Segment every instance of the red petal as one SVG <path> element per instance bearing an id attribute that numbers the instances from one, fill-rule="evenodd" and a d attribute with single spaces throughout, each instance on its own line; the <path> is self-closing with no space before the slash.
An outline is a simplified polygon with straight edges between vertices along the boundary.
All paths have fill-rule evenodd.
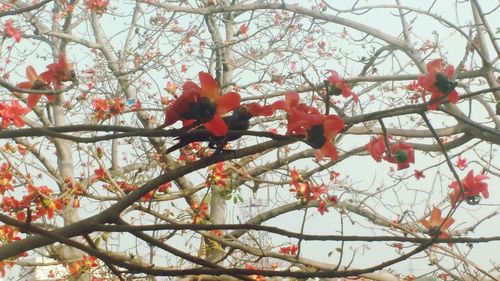
<path id="1" fill-rule="evenodd" d="M 19 83 L 16 85 L 18 88 L 25 89 L 31 89 L 32 85 L 32 83 L 27 81 L 28 82 L 23 82 Z"/>
<path id="2" fill-rule="evenodd" d="M 56 99 L 56 95 L 44 95 L 46 96 L 48 101 L 50 102 L 54 102 Z"/>
<path id="3" fill-rule="evenodd" d="M 345 125 L 343 121 L 340 117 L 333 115 L 329 115 L 325 118 L 324 125 L 324 134 L 325 138 L 330 139 L 337 134 L 343 129 Z"/>
<path id="4" fill-rule="evenodd" d="M 188 119 L 190 120 L 183 120 L 182 123 L 183 123 L 183 127 L 188 127 L 195 123 L 196 120 L 192 119 Z"/>
<path id="5" fill-rule="evenodd" d="M 204 124 L 205 127 L 212 135 L 217 136 L 222 136 L 226 135 L 228 129 L 226 124 L 222 118 L 219 114 L 215 114 L 213 118 L 208 122 Z"/>
<path id="6" fill-rule="evenodd" d="M 29 81 L 33 81 L 37 79 L 38 75 L 37 75 L 36 71 L 33 66 L 29 65 L 26 69 L 26 74 Z"/>
<path id="7" fill-rule="evenodd" d="M 429 73 L 430 74 L 436 74 L 437 72 L 441 72 L 441 70 L 444 60 L 442 59 L 437 59 L 430 61 L 427 65 L 427 70 Z"/>
<path id="8" fill-rule="evenodd" d="M 44 81 L 48 83 L 53 83 L 57 81 L 56 75 L 52 70 L 48 70 L 40 74 L 40 78 Z"/>
<path id="9" fill-rule="evenodd" d="M 27 98 L 27 105 L 30 109 L 31 108 L 35 107 L 42 96 L 41 94 L 30 94 Z"/>
<path id="10" fill-rule="evenodd" d="M 176 111 L 171 108 L 168 108 L 165 112 L 165 120 L 163 126 L 168 126 L 173 124 L 181 119 L 181 118 L 177 113 Z"/>
<path id="11" fill-rule="evenodd" d="M 13 118 L 13 122 L 16 127 L 20 128 L 25 126 L 25 123 L 21 116 L 18 115 Z"/>
<path id="12" fill-rule="evenodd" d="M 332 75 L 326 79 L 333 85 L 336 84 L 336 83 L 341 81 L 341 79 L 339 75 L 336 71 L 332 70 L 326 70 Z"/>
<path id="13" fill-rule="evenodd" d="M 432 211 L 431 214 L 430 218 L 429 223 L 431 226 L 439 226 L 441 223 L 441 211 L 440 209 L 435 207 Z"/>
<path id="14" fill-rule="evenodd" d="M 221 114 L 221 115 L 231 111 L 237 108 L 240 104 L 241 98 L 239 94 L 234 92 L 230 92 L 216 98 L 215 102 L 217 106 L 217 113 Z"/>
<path id="15" fill-rule="evenodd" d="M 267 105 L 263 106 L 259 104 L 254 102 L 255 103 L 246 104 L 244 105 L 248 112 L 253 116 L 271 116 L 273 115 L 275 110 L 274 111 L 273 105 Z"/>
<path id="16" fill-rule="evenodd" d="M 279 110 L 289 111 L 288 110 L 288 105 L 285 100 L 282 100 L 274 102 L 271 106 L 272 107 L 274 111 Z"/>
<path id="17" fill-rule="evenodd" d="M 219 87 L 217 83 L 212 77 L 209 73 L 203 72 L 199 72 L 199 77 L 202 90 L 202 95 L 209 98 L 209 99 L 214 100 L 218 97 L 220 93 L 219 91 Z"/>
<path id="18" fill-rule="evenodd" d="M 325 143 L 325 144 L 316 152 L 320 154 L 320 156 L 327 156 L 329 157 L 334 161 L 338 160 L 338 156 L 337 151 L 333 143 L 333 140 L 329 139 L 327 139 Z"/>
<path id="19" fill-rule="evenodd" d="M 459 93 L 454 90 L 447 96 L 449 102 L 453 104 L 456 104 L 460 99 L 459 95 L 457 94 Z"/>
<path id="20" fill-rule="evenodd" d="M 300 101 L 299 94 L 296 92 L 289 92 L 285 94 L 285 99 L 288 104 L 290 108 L 292 108 L 298 105 Z"/>

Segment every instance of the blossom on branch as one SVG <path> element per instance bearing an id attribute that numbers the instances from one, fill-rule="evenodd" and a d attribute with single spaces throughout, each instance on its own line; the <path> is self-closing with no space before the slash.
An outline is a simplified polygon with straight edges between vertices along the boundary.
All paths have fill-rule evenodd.
<path id="1" fill-rule="evenodd" d="M 339 74 L 335 71 L 333 70 L 329 70 L 327 71 L 331 74 L 327 79 L 328 83 L 329 81 L 328 93 L 326 93 L 330 96 L 338 96 L 342 95 L 343 97 L 347 98 L 350 96 L 352 96 L 355 103 L 357 103 L 359 99 L 357 95 L 353 92 L 348 84 L 345 80 L 341 79 Z"/>
<path id="2" fill-rule="evenodd" d="M 184 84 L 182 95 L 169 107 L 165 110 L 166 119 L 163 126 L 167 126 L 181 120 L 188 124 L 192 124 L 195 121 L 202 123 L 211 134 L 215 136 L 222 136 L 226 135 L 228 129 L 227 125 L 222 118 L 223 115 L 236 109 L 240 104 L 240 95 L 235 92 L 230 92 L 225 94 L 221 94 L 219 87 L 214 79 L 207 72 L 199 72 L 199 76 L 201 87 L 194 83 L 189 81 Z"/>
<path id="3" fill-rule="evenodd" d="M 451 103 L 455 104 L 460 100 L 458 93 L 455 89 L 457 83 L 450 80 L 454 73 L 454 67 L 451 65 L 444 67 L 444 59 L 436 59 L 431 61 L 427 65 L 427 75 L 421 76 L 418 79 L 418 85 L 423 88 L 422 95 L 424 102 L 426 101 L 425 97 L 426 91 L 431 93 L 431 97 L 426 107 L 430 110 L 436 110 L 442 102 L 446 99 Z"/>
<path id="4" fill-rule="evenodd" d="M 20 128 L 25 126 L 25 122 L 22 117 L 31 110 L 26 107 L 22 107 L 17 99 L 13 99 L 11 103 L 9 104 L 5 102 L 0 102 L 0 117 L 2 118 L 1 127 L 3 130 L 9 127 L 11 123 L 16 127 Z"/>
<path id="5" fill-rule="evenodd" d="M 436 235 L 440 238 L 449 238 L 452 236 L 446 230 L 454 223 L 454 219 L 450 217 L 442 218 L 442 214 L 440 208 L 433 208 L 429 220 L 420 220 L 420 224 L 421 224 L 427 229 L 428 233 L 432 236 Z"/>
<path id="6" fill-rule="evenodd" d="M 384 136 L 381 136 L 377 138 L 372 138 L 369 143 L 365 145 L 365 149 L 369 152 L 373 159 L 378 162 L 382 162 L 381 161 L 386 150 L 386 146 Z M 387 141 L 392 137 L 388 136 L 388 140 Z"/>
<path id="7" fill-rule="evenodd" d="M 62 89 L 62 82 L 72 81 L 76 81 L 76 75 L 73 64 L 68 62 L 66 57 L 64 53 L 61 53 L 58 58 L 58 61 L 47 66 L 48 70 L 40 74 L 44 81 L 53 84 L 56 90 Z"/>
<path id="8" fill-rule="evenodd" d="M 21 39 L 21 35 L 20 31 L 13 26 L 13 20 L 10 19 L 6 21 L 4 25 L 4 30 L 5 36 L 9 37 L 14 39 L 16 43 L 19 43 Z"/>
<path id="9" fill-rule="evenodd" d="M 94 12 L 98 15 L 102 15 L 102 14 L 106 13 L 107 8 L 109 4 L 109 0 L 86 0 L 85 2 L 86 8 Z"/>
<path id="10" fill-rule="evenodd" d="M 474 175 L 474 171 L 472 169 L 460 182 L 463 189 L 463 193 L 458 182 L 456 180 L 448 186 L 454 190 L 450 196 L 451 204 L 454 205 L 459 201 L 466 200 L 470 204 L 475 204 L 479 203 L 480 198 L 479 194 L 481 194 L 483 198 L 487 199 L 489 197 L 488 184 L 483 181 L 490 178 L 486 175 L 480 174 Z"/>
<path id="11" fill-rule="evenodd" d="M 397 164 L 397 170 L 405 169 L 409 167 L 411 163 L 415 163 L 415 158 L 414 153 L 413 146 L 407 143 L 400 139 L 398 142 L 390 146 L 390 150 L 391 156 L 386 155 L 384 158 L 388 162 Z"/>
<path id="12" fill-rule="evenodd" d="M 47 90 L 51 89 L 47 80 L 40 75 L 37 75 L 36 71 L 33 66 L 29 65 L 26 69 L 26 76 L 28 79 L 28 81 L 22 82 L 17 84 L 17 87 L 22 89 L 37 90 Z M 27 106 L 32 109 L 38 102 L 42 96 L 41 94 L 29 94 L 27 98 Z M 46 95 L 48 102 L 54 102 L 57 96 L 54 95 Z"/>

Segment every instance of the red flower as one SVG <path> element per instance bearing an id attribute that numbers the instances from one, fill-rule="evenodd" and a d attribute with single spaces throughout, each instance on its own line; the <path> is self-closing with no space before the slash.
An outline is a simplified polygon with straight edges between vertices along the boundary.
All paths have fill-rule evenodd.
<path id="1" fill-rule="evenodd" d="M 195 202 L 192 203 L 190 207 L 193 212 L 193 222 L 194 224 L 198 224 L 202 223 L 204 219 L 208 216 L 208 206 L 205 201 L 202 201 L 200 206 Z"/>
<path id="2" fill-rule="evenodd" d="M 384 136 L 380 136 L 380 137 L 372 139 L 371 139 L 369 143 L 365 145 L 365 149 L 370 153 L 372 157 L 375 161 L 380 162 L 386 150 L 386 148 Z M 392 137 L 388 136 L 388 140 Z"/>
<path id="3" fill-rule="evenodd" d="M 333 115 L 312 114 L 297 110 L 293 110 L 288 119 L 288 133 L 306 136 L 305 142 L 313 148 L 317 149 L 316 153 L 318 157 L 328 156 L 334 161 L 338 159 L 337 151 L 333 143 L 336 136 L 345 126 L 344 122 L 340 117 Z"/>
<path id="4" fill-rule="evenodd" d="M 10 105 L 4 102 L 0 104 L 0 116 L 2 119 L 1 128 L 5 129 L 10 126 L 11 122 L 15 126 L 19 128 L 25 126 L 25 123 L 23 119 L 23 115 L 24 115 L 30 111 L 30 108 L 22 107 L 17 99 L 13 99 Z"/>
<path id="5" fill-rule="evenodd" d="M 294 110 L 296 110 L 311 114 L 321 114 L 317 108 L 311 107 L 300 102 L 299 94 L 296 92 L 289 92 L 285 94 L 285 100 L 282 100 L 274 102 L 271 106 L 274 111 L 278 110 L 283 110 L 287 112 L 289 114 L 293 113 Z M 287 134 L 290 133 L 289 131 Z"/>
<path id="6" fill-rule="evenodd" d="M 427 65 L 428 74 L 424 76 L 420 76 L 417 83 L 425 90 L 431 93 L 431 98 L 426 106 L 430 110 L 436 110 L 446 97 L 449 102 L 454 104 L 459 101 L 459 96 L 455 89 L 456 83 L 450 81 L 450 80 L 454 73 L 454 68 L 452 65 L 448 65 L 443 70 L 443 59 L 437 59 L 430 61 Z M 425 101 L 425 92 L 424 90 L 423 95 L 424 103 Z"/>
<path id="7" fill-rule="evenodd" d="M 94 171 L 96 178 L 96 180 L 102 180 L 107 178 L 107 175 L 104 169 L 102 168 L 97 168 L 99 169 L 95 169 Z"/>
<path id="8" fill-rule="evenodd" d="M 418 170 L 414 170 L 414 175 L 417 180 L 422 179 L 420 178 L 425 178 L 425 176 L 423 172 L 423 171 Z"/>
<path id="9" fill-rule="evenodd" d="M 456 163 L 456 167 L 460 169 L 460 170 L 464 170 L 466 168 L 467 164 L 467 159 L 465 158 L 461 158 L 463 157 L 459 156 Z"/>
<path id="10" fill-rule="evenodd" d="M 186 121 L 195 120 L 203 124 L 208 131 L 215 136 L 224 136 L 227 132 L 228 128 L 221 116 L 237 108 L 240 104 L 240 95 L 235 92 L 231 92 L 221 95 L 216 81 L 207 72 L 199 72 L 199 76 L 201 87 L 190 81 L 186 82 L 183 87 L 183 94 L 165 111 L 166 117 L 164 127 L 181 120 Z"/>
<path id="11" fill-rule="evenodd" d="M 170 188 L 172 187 L 172 183 L 170 182 L 166 182 L 168 183 L 165 183 L 159 186 L 157 190 L 158 192 L 167 193 Z"/>
<path id="12" fill-rule="evenodd" d="M 18 83 L 17 87 L 22 89 L 39 90 L 46 90 L 50 89 L 47 81 L 42 76 L 38 76 L 33 66 L 29 65 L 26 69 L 26 75 L 29 81 Z M 27 106 L 32 109 L 38 102 L 42 95 L 40 94 L 29 94 L 27 98 Z M 56 95 L 45 95 L 50 103 L 51 102 L 55 101 Z"/>
<path id="13" fill-rule="evenodd" d="M 112 99 L 108 98 L 104 99 L 100 98 L 94 98 L 92 102 L 92 106 L 94 107 L 95 117 L 96 121 L 101 121 L 120 114 L 124 112 L 125 108 L 125 103 L 121 97 L 115 97 Z M 140 102 L 138 100 L 135 106 L 140 106 Z"/>
<path id="14" fill-rule="evenodd" d="M 236 36 L 241 34 L 242 35 L 245 37 L 248 37 L 247 31 L 248 33 L 249 28 L 248 24 L 243 23 L 243 24 L 240 25 L 238 29 L 238 34 L 237 32 Z"/>
<path id="15" fill-rule="evenodd" d="M 461 179 L 461 184 L 463 188 L 463 194 L 457 181 L 454 181 L 449 187 L 453 189 L 451 196 L 451 204 L 454 205 L 459 201 L 466 200 L 471 204 L 477 204 L 479 199 L 480 199 L 479 195 L 480 193 L 486 200 L 489 196 L 488 187 L 488 183 L 482 181 L 490 178 L 485 175 L 479 174 L 474 177 L 474 171 L 472 170 L 468 172 L 465 178 Z"/>
<path id="16" fill-rule="evenodd" d="M 165 111 L 165 120 L 162 126 L 165 127 L 173 124 L 180 120 L 187 120 L 182 116 L 188 113 L 190 106 L 190 104 L 194 104 L 200 97 L 200 91 L 199 86 L 194 83 L 190 81 L 186 81 L 183 86 L 183 92 L 181 96 L 174 100 L 174 101 Z"/>
<path id="17" fill-rule="evenodd" d="M 14 39 L 16 43 L 19 43 L 21 39 L 21 35 L 18 29 L 16 29 L 13 25 L 13 20 L 10 19 L 5 22 L 5 27 L 4 25 L 5 30 L 5 34 L 6 36 Z"/>
<path id="18" fill-rule="evenodd" d="M 63 82 L 76 80 L 76 74 L 74 70 L 74 66 L 72 63 L 68 63 L 67 59 L 64 53 L 61 53 L 58 58 L 58 61 L 47 66 L 48 70 L 40 74 L 43 80 L 54 85 L 56 89 L 60 89 Z"/>
<path id="19" fill-rule="evenodd" d="M 332 70 L 327 70 L 331 74 L 327 79 L 327 80 L 330 84 L 328 95 L 333 95 L 337 96 L 341 95 L 346 98 L 350 96 L 352 96 L 354 101 L 357 103 L 358 101 L 358 96 L 351 90 L 349 86 L 344 80 L 340 78 L 339 74 L 336 71 Z"/>
<path id="20" fill-rule="evenodd" d="M 209 168 L 210 172 L 207 178 L 206 183 L 207 186 L 210 186 L 214 185 L 222 187 L 226 187 L 227 185 L 226 180 L 229 176 L 229 174 L 225 171 L 224 166 L 224 162 L 220 162 L 216 164 Z"/>
<path id="21" fill-rule="evenodd" d="M 231 92 L 221 95 L 219 87 L 216 81 L 211 77 L 209 73 L 203 72 L 199 72 L 199 77 L 201 85 L 200 99 L 194 107 L 196 110 L 190 113 L 194 113 L 195 119 L 203 123 L 206 129 L 215 136 L 224 136 L 227 132 L 228 129 L 226 124 L 222 118 L 222 115 L 236 109 L 240 104 L 240 95 L 235 92 Z M 192 110 L 193 106 L 189 109 Z"/>
<path id="22" fill-rule="evenodd" d="M 254 102 L 254 103 L 245 104 L 243 105 L 246 109 L 249 114 L 254 117 L 259 116 L 271 116 L 273 115 L 275 110 L 273 106 L 274 105 L 265 105 L 263 106 L 259 104 Z"/>
<path id="23" fill-rule="evenodd" d="M 450 217 L 446 218 L 442 218 L 441 215 L 441 210 L 438 208 L 434 208 L 431 213 L 430 219 L 428 220 L 421 220 L 420 222 L 428 231 L 430 235 L 435 235 L 437 231 L 439 233 L 438 236 L 440 238 L 450 238 L 451 236 L 447 231 L 448 228 L 454 223 L 454 219 Z"/>
<path id="24" fill-rule="evenodd" d="M 292 255 L 296 255 L 298 251 L 298 245 L 290 245 L 292 246 L 282 247 L 279 249 L 279 253 Z"/>
<path id="25" fill-rule="evenodd" d="M 397 170 L 408 168 L 410 165 L 410 163 L 415 163 L 414 151 L 412 146 L 401 140 L 395 144 L 391 145 L 390 149 L 391 157 L 385 156 L 384 159 L 391 163 L 397 163 Z"/>
<path id="26" fill-rule="evenodd" d="M 318 212 L 322 215 L 324 215 L 325 212 L 329 212 L 327 204 L 323 201 L 320 201 L 317 208 Z"/>
<path id="27" fill-rule="evenodd" d="M 0 167 L 0 195 L 4 195 L 7 190 L 14 191 L 13 186 L 11 182 L 13 178 L 12 175 L 10 165 L 7 163 L 3 163 Z"/>
<path id="28" fill-rule="evenodd" d="M 260 275 L 250 275 L 250 279 L 251 278 L 256 281 L 266 281 L 266 278 L 264 276 Z M 252 265 L 248 264 L 246 264 L 245 269 L 250 270 L 258 270 L 258 268 Z"/>

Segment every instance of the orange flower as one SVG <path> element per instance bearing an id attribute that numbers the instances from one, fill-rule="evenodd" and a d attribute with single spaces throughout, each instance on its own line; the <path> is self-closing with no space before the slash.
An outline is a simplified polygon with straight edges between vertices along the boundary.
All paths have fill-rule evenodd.
<path id="1" fill-rule="evenodd" d="M 76 276 L 81 273 L 90 269 L 97 266 L 96 257 L 92 256 L 83 256 L 81 260 L 74 261 L 67 265 L 68 269 L 68 270 L 72 276 Z"/>
<path id="2" fill-rule="evenodd" d="M 435 207 L 432 211 L 429 220 L 421 220 L 420 222 L 428 231 L 429 235 L 435 235 L 437 234 L 439 238 L 449 238 L 452 236 L 446 230 L 454 223 L 454 219 L 450 217 L 442 218 L 440 209 Z"/>
<path id="3" fill-rule="evenodd" d="M 17 84 L 17 87 L 22 89 L 39 90 L 46 90 L 50 89 L 47 81 L 41 75 L 37 75 L 36 71 L 33 66 L 29 65 L 26 69 L 26 75 L 29 81 L 22 82 Z M 29 94 L 27 101 L 27 106 L 32 109 L 37 104 L 40 99 L 42 95 L 40 94 Z M 50 103 L 51 102 L 55 101 L 56 95 L 45 95 Z"/>

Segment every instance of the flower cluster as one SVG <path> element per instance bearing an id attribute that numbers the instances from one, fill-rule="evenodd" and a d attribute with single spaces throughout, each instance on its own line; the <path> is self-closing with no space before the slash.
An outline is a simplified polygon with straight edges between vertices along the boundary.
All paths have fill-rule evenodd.
<path id="1" fill-rule="evenodd" d="M 37 187 L 31 184 L 27 185 L 28 194 L 24 197 L 21 204 L 29 207 L 31 203 L 35 203 L 36 212 L 32 216 L 32 220 L 35 220 L 44 216 L 46 216 L 50 219 L 54 217 L 54 213 L 57 211 L 61 211 L 64 205 L 62 199 L 54 198 L 52 189 L 46 186 L 41 186 Z"/>
<path id="2" fill-rule="evenodd" d="M 97 98 L 93 99 L 92 104 L 94 108 L 94 118 L 98 121 L 102 121 L 123 113 L 125 110 L 125 104 L 124 100 L 120 97 L 116 97 L 112 98 L 107 98 L 105 99 L 101 98 Z"/>
<path id="3" fill-rule="evenodd" d="M 193 221 L 194 224 L 199 224 L 203 222 L 208 215 L 208 206 L 205 201 L 202 201 L 200 205 L 198 206 L 199 205 L 195 202 L 192 203 L 190 207 L 192 213 Z"/>
<path id="4" fill-rule="evenodd" d="M 279 252 L 279 253 L 291 255 L 296 255 L 299 249 L 297 245 L 290 245 L 292 246 L 280 247 Z"/>
<path id="5" fill-rule="evenodd" d="M 334 161 L 339 158 L 333 142 L 337 135 L 344 129 L 345 125 L 342 119 L 335 115 L 323 115 L 315 108 L 300 102 L 299 93 L 293 92 L 285 94 L 285 99 L 277 101 L 269 105 L 261 105 L 257 103 L 252 103 L 240 105 L 240 95 L 234 91 L 222 95 L 216 81 L 207 72 L 199 72 L 200 86 L 190 81 L 184 82 L 182 94 L 171 103 L 164 112 L 166 117 L 162 127 L 171 125 L 178 121 L 182 121 L 185 128 L 194 129 L 201 125 L 215 137 L 224 137 L 227 133 L 228 129 L 237 130 L 248 128 L 248 120 L 253 117 L 260 116 L 272 116 L 276 110 L 286 111 L 288 120 L 287 134 L 304 137 L 304 142 L 316 149 L 318 157 L 328 156 Z M 335 84 L 346 91 L 350 90 L 346 84 L 342 84 Z M 222 115 L 233 111 L 233 115 L 224 117 Z M 172 86 L 170 92 L 174 91 Z"/>
<path id="6" fill-rule="evenodd" d="M 83 255 L 82 259 L 74 261 L 66 265 L 71 276 L 78 276 L 94 267 L 98 266 L 96 259 L 97 258 L 93 256 L 89 256 Z"/>
<path id="7" fill-rule="evenodd" d="M 106 13 L 108 5 L 109 5 L 109 0 L 86 0 L 85 2 L 86 8 L 94 12 L 98 15 L 102 15 L 102 14 Z"/>
<path id="8" fill-rule="evenodd" d="M 29 65 L 26 69 L 26 75 L 29 81 L 22 82 L 17 84 L 18 88 L 30 90 L 50 90 L 54 88 L 58 90 L 62 89 L 62 83 L 68 81 L 76 81 L 76 75 L 74 69 L 74 65 L 68 62 L 65 55 L 61 54 L 58 58 L 58 61 L 47 66 L 48 70 L 38 75 L 33 66 Z M 32 109 L 38 102 L 42 96 L 41 94 L 33 94 L 29 93 L 27 100 L 27 106 Z M 53 94 L 46 95 L 48 102 L 54 102 L 57 96 Z"/>
<path id="9" fill-rule="evenodd" d="M 5 36 L 10 38 L 14 39 L 16 43 L 19 43 L 21 39 L 21 35 L 20 31 L 16 28 L 14 27 L 12 19 L 8 19 L 4 24 L 4 32 Z"/>
<path id="10" fill-rule="evenodd" d="M 2 210 L 5 212 L 14 213 L 18 221 L 34 221 L 45 216 L 50 219 L 53 218 L 56 211 L 61 211 L 66 202 L 66 201 L 56 197 L 51 189 L 46 186 L 41 186 L 37 187 L 28 182 L 27 186 L 28 194 L 23 196 L 22 200 L 19 200 L 12 196 L 6 196 L 4 193 L 2 200 Z"/>
<path id="11" fill-rule="evenodd" d="M 411 163 L 415 163 L 415 157 L 413 147 L 409 144 L 402 140 L 399 141 L 390 145 L 388 153 L 387 152 L 387 148 L 385 142 L 384 136 L 380 136 L 380 137 L 372 139 L 369 143 L 365 145 L 365 148 L 370 154 L 375 161 L 379 162 L 383 159 L 391 163 L 397 163 L 397 170 L 405 169 L 409 167 Z M 391 139 L 390 135 L 386 138 Z"/>
<path id="12" fill-rule="evenodd" d="M 9 164 L 6 162 L 7 163 L 3 163 L 0 167 L 0 195 L 4 195 L 7 190 L 13 191 L 13 187 L 12 182 L 13 177 L 11 172 L 11 168 Z"/>
<path id="13" fill-rule="evenodd" d="M 0 117 L 2 118 L 1 127 L 2 129 L 6 129 L 12 124 L 17 127 L 20 128 L 25 126 L 25 122 L 22 117 L 31 110 L 26 107 L 22 107 L 17 99 L 13 99 L 10 104 L 5 102 L 0 102 Z"/>
<path id="14" fill-rule="evenodd" d="M 228 173 L 225 170 L 224 166 L 224 162 L 219 162 L 211 167 L 206 181 L 205 184 L 208 187 L 213 186 L 224 187 L 228 186 L 226 181 L 228 177 Z"/>
<path id="15" fill-rule="evenodd" d="M 328 206 L 335 205 L 337 202 L 337 197 L 335 196 L 328 195 L 328 190 L 324 184 L 318 185 L 314 185 L 305 179 L 300 174 L 297 170 L 292 170 L 290 174 L 291 178 L 290 184 L 294 186 L 288 191 L 296 193 L 296 198 L 304 202 L 308 202 L 316 200 L 319 200 L 318 207 L 318 211 L 322 215 L 326 212 L 328 212 Z"/>

